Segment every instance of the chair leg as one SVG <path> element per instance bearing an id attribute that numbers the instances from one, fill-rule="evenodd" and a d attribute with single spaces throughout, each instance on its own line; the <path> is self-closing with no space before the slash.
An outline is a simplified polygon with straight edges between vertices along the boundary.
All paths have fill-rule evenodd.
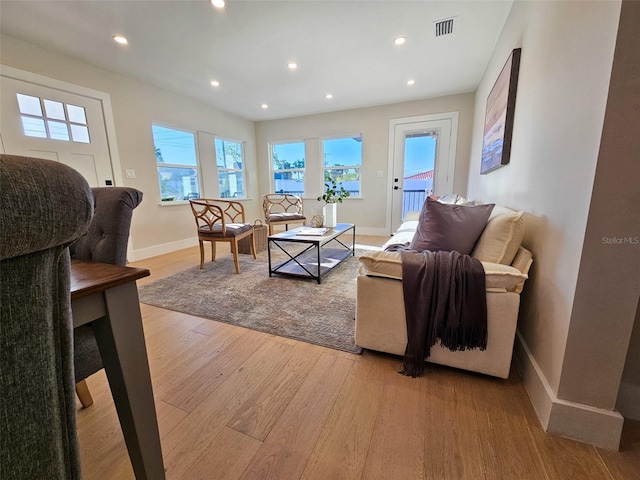
<path id="1" fill-rule="evenodd" d="M 76 393 L 83 407 L 88 407 L 93 404 L 93 400 L 87 384 L 85 379 L 76 384 Z"/>
<path id="2" fill-rule="evenodd" d="M 203 269 L 204 267 L 204 248 L 203 241 L 201 240 L 199 240 L 200 254 L 200 269 Z"/>
<path id="3" fill-rule="evenodd" d="M 212 261 L 212 262 L 215 261 L 216 255 L 216 242 L 214 241 L 211 242 Z"/>
<path id="4" fill-rule="evenodd" d="M 254 260 L 256 257 L 255 239 L 255 235 L 253 231 L 251 234 L 251 249 L 253 256 Z"/>
<path id="5" fill-rule="evenodd" d="M 234 260 L 235 269 L 237 274 L 239 274 L 239 268 L 238 249 L 238 245 L 237 238 L 234 237 L 233 241 L 231 243 L 231 247 Z"/>
<path id="6" fill-rule="evenodd" d="M 270 222 L 268 225 L 269 229 L 269 236 L 273 235 L 273 226 Z"/>

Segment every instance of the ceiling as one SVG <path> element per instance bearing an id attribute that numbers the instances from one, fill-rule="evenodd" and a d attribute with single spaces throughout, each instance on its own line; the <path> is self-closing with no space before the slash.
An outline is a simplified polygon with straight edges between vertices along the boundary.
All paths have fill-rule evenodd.
<path id="1" fill-rule="evenodd" d="M 27 1 L 0 0 L 0 32 L 83 61 L 193 98 L 244 118 L 258 121 L 436 97 L 475 90 L 488 62 L 513 1 L 396 0 L 310 1 L 228 0 L 224 9 L 215 9 L 208 0 L 156 1 L 143 0 Z M 454 17 L 454 33 L 436 38 L 434 21 Z M 128 45 L 117 45 L 112 38 L 116 34 L 127 36 Z M 407 37 L 405 45 L 396 46 L 393 41 L 399 34 Z M 286 67 L 290 61 L 299 64 L 295 71 Z M 221 83 L 217 88 L 210 85 L 214 79 Z M 328 92 L 334 96 L 329 100 L 324 97 Z M 415 85 L 406 85 L 411 78 Z"/>

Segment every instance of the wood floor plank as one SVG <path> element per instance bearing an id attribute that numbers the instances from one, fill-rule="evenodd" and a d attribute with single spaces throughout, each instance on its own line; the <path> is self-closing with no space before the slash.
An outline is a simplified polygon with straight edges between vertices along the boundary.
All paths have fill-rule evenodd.
<path id="1" fill-rule="evenodd" d="M 466 373 L 455 369 L 429 364 L 423 377 L 427 383 L 427 397 L 426 420 L 424 425 L 425 437 L 424 450 L 425 448 L 424 478 L 431 480 L 446 478 L 461 480 L 486 478 L 486 470 L 480 436 L 475 399 L 476 391 L 467 387 L 469 378 Z"/>
<path id="2" fill-rule="evenodd" d="M 467 389 L 472 389 L 477 412 L 478 426 L 478 435 L 481 440 L 484 463 L 486 467 L 486 479 L 491 480 L 501 480 L 507 478 L 516 478 L 520 480 L 548 480 L 549 478 L 541 461 L 537 446 L 528 429 L 522 409 L 510 391 L 511 386 L 510 381 L 462 373 L 468 376 Z"/>
<path id="3" fill-rule="evenodd" d="M 369 362 L 355 362 L 346 379 L 332 411 L 304 470 L 301 478 L 306 480 L 329 479 L 342 479 L 349 480 L 361 478 L 380 405 L 384 383 L 382 379 L 385 369 L 395 368 L 395 363 L 384 357 L 371 356 Z"/>
<path id="4" fill-rule="evenodd" d="M 164 438 L 175 426 L 179 424 L 188 416 L 188 412 L 175 407 L 161 400 L 156 399 L 155 402 L 160 437 Z"/>
<path id="5" fill-rule="evenodd" d="M 351 360 L 337 357 L 324 353 L 319 359 L 290 403 L 240 478 L 246 480 L 298 479 L 303 470 L 329 415 L 344 381 L 353 364 Z"/>
<path id="6" fill-rule="evenodd" d="M 362 477 L 363 480 L 374 480 L 400 478 L 408 480 L 420 480 L 424 479 L 425 431 L 424 427 L 426 417 L 428 392 L 425 378 L 411 378 L 400 375 L 396 368 L 388 368 L 383 372 L 382 377 L 384 383 L 380 407 L 367 456 Z M 388 428 L 391 424 L 395 428 Z"/>
<path id="7" fill-rule="evenodd" d="M 597 449 L 600 456 L 614 480 L 640 480 L 640 421 L 625 420 L 619 452 L 602 449 Z"/>
<path id="8" fill-rule="evenodd" d="M 286 408 L 289 402 L 297 392 L 308 374 L 320 357 L 324 348 L 315 345 L 299 342 L 292 349 L 292 355 L 280 371 L 274 371 L 272 375 L 265 378 L 259 388 L 245 402 L 227 424 L 227 426 L 261 441 L 265 439 Z"/>
<path id="9" fill-rule="evenodd" d="M 220 336 L 212 337 L 203 346 L 209 350 L 197 352 L 201 355 L 197 363 L 188 370 L 177 368 L 170 384 L 165 384 L 159 390 L 159 396 L 173 405 L 186 411 L 192 411 L 198 405 L 225 380 L 227 376 L 241 366 L 269 338 L 259 332 L 247 330 L 238 335 L 227 336 L 228 343 L 221 340 Z"/>
<path id="10" fill-rule="evenodd" d="M 260 441 L 229 428 L 224 427 L 181 478 L 181 480 L 237 480 L 245 469 L 248 463 L 262 444 Z"/>
<path id="11" fill-rule="evenodd" d="M 291 347 L 278 342 L 267 341 L 241 366 L 234 372 L 216 389 L 182 422 L 171 431 L 163 441 L 163 450 L 165 465 L 168 474 L 171 473 L 171 478 L 180 478 L 196 461 L 242 404 L 255 392 L 265 378 L 275 371 L 283 368 L 291 354 Z"/>

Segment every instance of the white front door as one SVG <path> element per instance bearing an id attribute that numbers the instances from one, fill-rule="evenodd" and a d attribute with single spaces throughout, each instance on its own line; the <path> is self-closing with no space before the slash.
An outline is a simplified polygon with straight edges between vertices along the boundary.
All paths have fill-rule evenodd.
<path id="1" fill-rule="evenodd" d="M 103 106 L 100 100 L 86 96 L 1 75 L 0 80 L 0 132 L 5 153 L 42 158 L 61 162 L 79 171 L 86 179 L 91 187 L 114 185 L 114 177 L 104 118 Z"/>
<path id="2" fill-rule="evenodd" d="M 427 195 L 452 193 L 455 162 L 455 146 L 457 127 L 457 111 L 447 114 L 413 117 L 390 120 L 391 185 L 391 217 L 390 221 L 391 233 L 396 231 L 408 211 L 420 210 Z"/>

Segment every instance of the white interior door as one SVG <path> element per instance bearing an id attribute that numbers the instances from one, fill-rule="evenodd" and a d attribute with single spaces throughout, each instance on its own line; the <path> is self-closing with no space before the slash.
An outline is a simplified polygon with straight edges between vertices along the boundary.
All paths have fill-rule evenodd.
<path id="1" fill-rule="evenodd" d="M 43 158 L 60 162 L 70 166 L 80 172 L 92 187 L 114 185 L 114 178 L 112 164 L 106 130 L 102 103 L 98 99 L 4 76 L 0 76 L 0 129 L 5 153 Z"/>
<path id="2" fill-rule="evenodd" d="M 457 113 L 444 115 L 440 118 L 433 116 L 412 117 L 392 120 L 390 125 L 391 181 L 391 233 L 395 232 L 400 225 L 406 213 L 413 210 L 420 210 L 427 195 L 452 193 L 455 162 L 455 138 L 457 130 Z"/>

